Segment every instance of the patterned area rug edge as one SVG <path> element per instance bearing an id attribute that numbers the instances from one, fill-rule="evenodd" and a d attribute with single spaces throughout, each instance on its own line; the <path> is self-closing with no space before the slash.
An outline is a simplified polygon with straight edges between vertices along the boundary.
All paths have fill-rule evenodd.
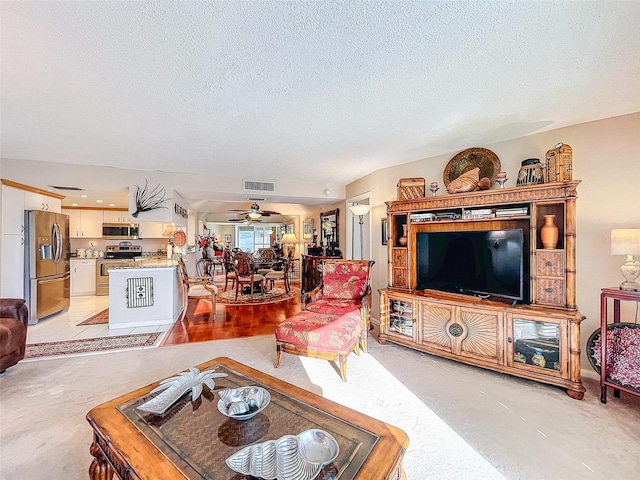
<path id="1" fill-rule="evenodd" d="M 283 288 L 277 287 L 271 292 L 267 292 L 267 294 L 254 294 L 253 298 L 249 295 L 244 295 L 240 294 L 238 300 L 235 299 L 235 289 L 229 289 L 226 291 L 218 293 L 217 300 L 219 303 L 231 305 L 254 304 L 261 304 L 278 302 L 290 299 L 300 295 L 301 291 L 299 287 L 291 287 L 288 295 Z"/>
<path id="2" fill-rule="evenodd" d="M 102 311 L 77 324 L 77 326 L 89 325 L 102 324 L 107 324 L 109 320 L 109 311 L 110 310 L 106 309 Z"/>
<path id="3" fill-rule="evenodd" d="M 25 358 L 32 358 L 102 351 L 153 346 L 163 332 L 154 332 L 152 333 L 136 334 L 111 337 L 103 337 L 52 342 L 47 342 L 31 344 L 26 344 L 26 349 Z"/>

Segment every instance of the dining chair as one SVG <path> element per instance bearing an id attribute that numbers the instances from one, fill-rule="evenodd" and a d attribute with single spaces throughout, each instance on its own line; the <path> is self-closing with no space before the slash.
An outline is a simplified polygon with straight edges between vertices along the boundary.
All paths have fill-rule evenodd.
<path id="1" fill-rule="evenodd" d="M 227 290 L 229 280 L 233 281 L 232 282 L 231 288 L 234 288 L 236 279 L 236 274 L 233 265 L 232 254 L 231 250 L 226 246 L 223 251 L 222 260 L 222 265 L 224 270 L 225 278 L 225 284 L 223 292 Z"/>
<path id="2" fill-rule="evenodd" d="M 184 303 L 180 321 L 182 322 L 186 315 L 188 300 L 192 298 L 200 299 L 210 301 L 212 305 L 212 318 L 216 319 L 216 302 L 217 288 L 213 283 L 211 277 L 206 276 L 190 277 L 189 278 L 186 265 L 182 257 L 178 257 L 178 266 L 184 289 Z"/>
<path id="3" fill-rule="evenodd" d="M 236 284 L 236 292 L 235 297 L 237 301 L 239 291 L 242 285 L 249 285 L 250 291 L 250 296 L 253 297 L 255 284 L 260 282 L 260 291 L 264 292 L 264 276 L 255 272 L 255 262 L 252 254 L 247 252 L 237 252 L 233 257 L 232 263 L 236 276 L 235 282 Z"/>
<path id="4" fill-rule="evenodd" d="M 265 275 L 272 271 L 274 267 L 278 264 L 278 256 L 274 248 L 260 248 L 257 252 L 259 259 L 260 265 L 257 270 L 258 274 Z"/>
<path id="5" fill-rule="evenodd" d="M 292 259 L 290 256 L 286 256 L 280 270 L 275 270 L 273 269 L 264 275 L 265 279 L 265 287 L 268 281 L 270 286 L 268 290 L 272 290 L 276 280 L 283 280 L 286 293 L 288 294 L 290 291 L 290 277 L 293 264 L 292 263 Z"/>

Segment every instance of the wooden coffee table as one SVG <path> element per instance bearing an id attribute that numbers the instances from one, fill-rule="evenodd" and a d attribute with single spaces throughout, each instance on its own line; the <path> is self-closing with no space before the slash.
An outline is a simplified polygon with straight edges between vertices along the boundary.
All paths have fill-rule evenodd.
<path id="1" fill-rule="evenodd" d="M 253 478 L 233 471 L 224 463 L 227 457 L 249 445 L 277 439 L 284 435 L 296 435 L 310 428 L 320 428 L 334 436 L 338 442 L 340 450 L 337 458 L 323 469 L 316 478 L 321 479 L 399 480 L 405 478 L 401 461 L 410 441 L 402 430 L 282 381 L 228 358 L 220 357 L 197 366 L 202 371 L 211 369 L 229 376 L 215 379 L 215 389 L 211 393 L 206 386 L 200 399 L 192 404 L 190 393 L 184 396 L 162 416 L 151 415 L 135 408 L 153 397 L 148 393 L 157 386 L 157 382 L 95 407 L 86 416 L 94 431 L 94 440 L 89 452 L 95 457 L 89 469 L 89 475 L 92 480 L 109 480 L 116 474 L 122 479 L 198 479 L 237 480 Z M 249 420 L 239 421 L 224 416 L 217 410 L 217 390 L 255 384 L 266 388 L 271 393 L 271 402 L 263 411 Z"/>

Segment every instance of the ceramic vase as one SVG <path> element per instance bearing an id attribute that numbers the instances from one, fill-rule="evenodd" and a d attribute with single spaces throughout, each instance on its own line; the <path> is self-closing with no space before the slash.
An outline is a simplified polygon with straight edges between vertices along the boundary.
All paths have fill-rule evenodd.
<path id="1" fill-rule="evenodd" d="M 544 250 L 545 249 L 555 249 L 557 245 L 558 241 L 558 227 L 554 224 L 555 215 L 544 215 L 545 222 L 540 231 L 540 235 Z"/>
<path id="2" fill-rule="evenodd" d="M 407 244 L 408 239 L 407 238 L 407 225 L 405 224 L 402 225 L 403 229 L 403 235 L 398 239 L 398 243 L 402 246 L 406 246 Z"/>

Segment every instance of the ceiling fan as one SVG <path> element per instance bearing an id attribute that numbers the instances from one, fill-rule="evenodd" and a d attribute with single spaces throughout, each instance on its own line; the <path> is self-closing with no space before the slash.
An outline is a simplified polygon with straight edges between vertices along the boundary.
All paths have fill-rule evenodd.
<path id="1" fill-rule="evenodd" d="M 263 222 L 259 218 L 255 219 L 252 218 L 248 215 L 244 215 L 244 216 L 237 218 L 228 219 L 227 221 L 230 222 L 238 223 L 242 223 L 246 225 L 250 225 L 253 223 Z"/>
<path id="2" fill-rule="evenodd" d="M 227 211 L 234 212 L 239 212 L 239 214 L 248 216 L 251 220 L 257 220 L 263 216 L 278 215 L 282 215 L 278 212 L 267 210 L 261 210 L 258 204 L 254 202 L 248 210 L 243 210 L 231 209 Z"/>

